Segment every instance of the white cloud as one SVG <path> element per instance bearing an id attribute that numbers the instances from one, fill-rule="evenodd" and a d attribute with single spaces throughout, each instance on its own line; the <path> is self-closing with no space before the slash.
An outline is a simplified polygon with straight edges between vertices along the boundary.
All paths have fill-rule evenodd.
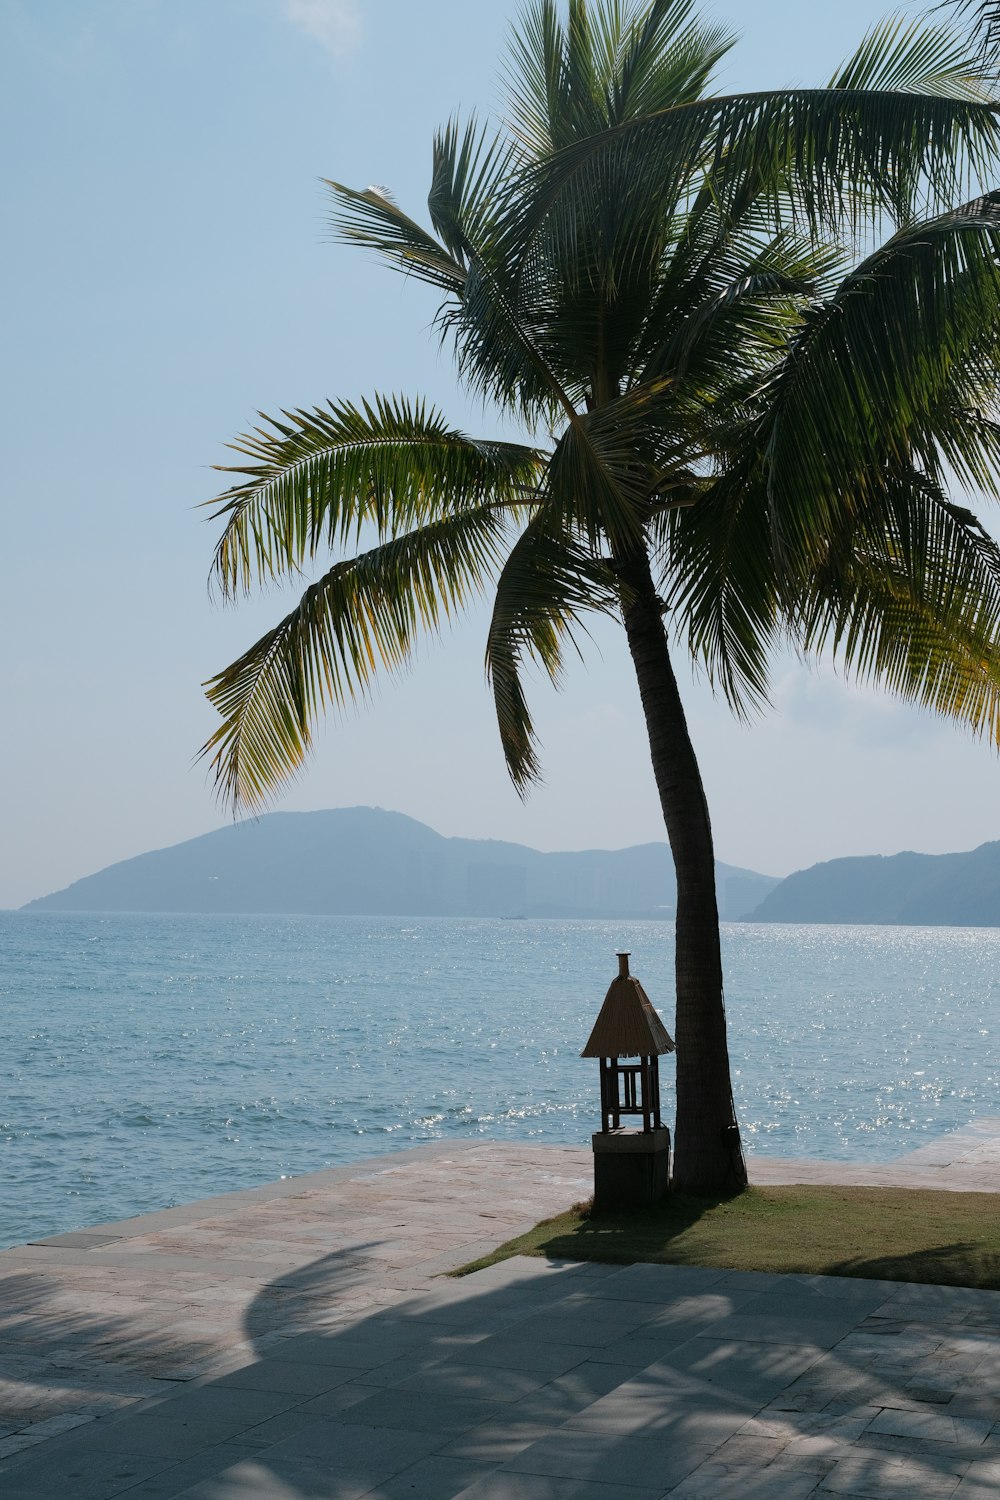
<path id="1" fill-rule="evenodd" d="M 360 11 L 354 0 L 285 0 L 285 9 L 290 20 L 322 45 L 331 56 L 340 60 L 359 43 L 362 28 Z"/>
<path id="2" fill-rule="evenodd" d="M 825 664 L 799 666 L 784 673 L 775 684 L 773 699 L 775 709 L 791 724 L 820 734 L 842 737 L 867 748 L 924 753 L 932 742 L 955 732 L 954 724 L 942 716 L 902 700 L 877 687 L 845 678 Z"/>

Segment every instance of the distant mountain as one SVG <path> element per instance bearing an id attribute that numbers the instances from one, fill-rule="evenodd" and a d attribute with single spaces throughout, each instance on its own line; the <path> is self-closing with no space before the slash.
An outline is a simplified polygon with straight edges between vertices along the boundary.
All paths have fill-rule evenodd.
<path id="1" fill-rule="evenodd" d="M 775 886 L 744 920 L 760 922 L 984 926 L 1000 926 L 1000 842 L 990 842 L 968 852 L 933 856 L 907 852 L 895 855 L 844 858 L 822 863 L 792 874 Z"/>
<path id="2" fill-rule="evenodd" d="M 301 813 L 274 813 L 109 866 L 59 891 L 28 903 L 24 910 L 395 915 L 428 916 L 673 917 L 676 884 L 666 843 L 651 843 L 617 851 L 543 853 L 514 843 L 444 837 L 408 816 L 369 807 Z M 736 919 L 758 904 L 777 881 L 754 872 L 718 864 L 720 911 L 725 919 Z"/>

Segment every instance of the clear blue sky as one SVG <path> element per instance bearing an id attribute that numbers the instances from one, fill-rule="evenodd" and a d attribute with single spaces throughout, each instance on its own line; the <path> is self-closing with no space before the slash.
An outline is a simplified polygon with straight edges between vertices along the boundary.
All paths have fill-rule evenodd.
<path id="1" fill-rule="evenodd" d="M 491 109 L 510 8 L 454 0 L 0 0 L 0 136 L 4 179 L 2 408 L 4 420 L 0 781 L 0 905 L 18 904 L 114 860 L 204 832 L 226 819 L 193 755 L 214 724 L 198 685 L 279 615 L 280 597 L 225 611 L 209 603 L 205 582 L 214 536 L 196 507 L 214 494 L 225 442 L 263 410 L 387 390 L 426 394 L 475 431 L 490 421 L 464 405 L 429 327 L 432 299 L 327 237 L 320 177 L 387 184 L 418 215 L 426 195 L 431 133 L 455 108 Z M 371 709 L 321 735 L 316 762 L 281 804 L 295 809 L 370 803 L 405 811 L 445 833 L 514 838 L 543 848 L 621 845 L 663 837 L 627 657 L 611 629 L 559 697 L 540 684 L 535 695 L 548 780 L 522 807 L 504 774 L 482 670 L 483 618 L 473 618 L 451 640 L 427 648 L 412 675 L 385 688 Z M 776 712 L 747 731 L 697 683 L 686 692 L 722 859 L 776 873 L 844 853 L 959 849 L 1000 835 L 1000 762 L 953 727 L 841 685 L 830 671 L 784 662 L 776 669 Z M 824 8 L 772 0 L 746 6 L 727 1 L 707 9 L 745 31 L 723 82 L 737 88 L 824 81 L 880 10 L 855 0 Z"/>

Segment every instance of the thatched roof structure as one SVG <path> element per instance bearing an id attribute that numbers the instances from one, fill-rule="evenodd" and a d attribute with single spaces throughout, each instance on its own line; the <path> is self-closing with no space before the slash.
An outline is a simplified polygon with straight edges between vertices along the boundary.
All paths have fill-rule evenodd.
<path id="1" fill-rule="evenodd" d="M 638 979 L 628 973 L 628 953 L 619 953 L 619 974 L 612 982 L 589 1039 L 580 1056 L 600 1058 L 656 1056 L 675 1051 L 675 1046 Z"/>

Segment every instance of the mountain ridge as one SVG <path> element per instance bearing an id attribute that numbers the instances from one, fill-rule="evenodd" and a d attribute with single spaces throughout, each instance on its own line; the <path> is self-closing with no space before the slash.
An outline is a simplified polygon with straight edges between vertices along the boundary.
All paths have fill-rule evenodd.
<path id="1" fill-rule="evenodd" d="M 354 808 L 272 813 L 117 862 L 24 905 L 21 910 L 324 914 L 424 916 L 673 917 L 675 895 L 673 868 L 666 842 L 653 842 L 624 849 L 543 852 L 504 840 L 446 837 L 407 815 L 378 808 Z M 755 872 L 718 863 L 721 914 L 732 920 L 754 908 L 778 880 Z"/>
<path id="2" fill-rule="evenodd" d="M 991 841 L 965 852 L 929 855 L 906 851 L 893 855 L 852 856 L 819 863 L 794 873 L 777 883 L 757 906 L 741 919 L 748 922 L 835 923 L 883 925 L 1000 926 L 1000 841 Z"/>

